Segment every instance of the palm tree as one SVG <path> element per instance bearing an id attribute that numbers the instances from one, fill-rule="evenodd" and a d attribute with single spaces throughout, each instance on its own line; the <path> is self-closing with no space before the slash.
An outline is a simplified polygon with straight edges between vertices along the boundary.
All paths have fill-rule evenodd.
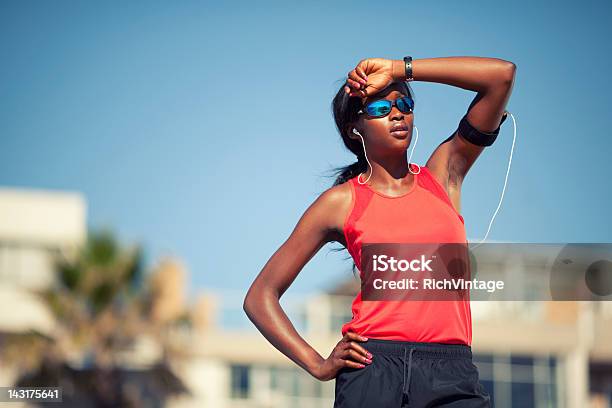
<path id="1" fill-rule="evenodd" d="M 56 263 L 57 285 L 43 294 L 58 323 L 54 338 L 43 351 L 38 369 L 22 378 L 20 386 L 50 386 L 67 382 L 75 391 L 72 395 L 64 395 L 64 404 L 84 405 L 107 406 L 127 405 L 139 407 L 138 399 L 128 399 L 119 379 L 126 376 L 135 377 L 125 365 L 125 357 L 139 335 L 150 334 L 163 346 L 163 341 L 152 329 L 154 325 L 150 325 L 150 293 L 144 281 L 143 262 L 143 252 L 140 246 L 122 247 L 111 231 L 91 232 L 86 242 L 75 258 L 59 254 Z M 151 376 L 162 378 L 167 388 L 157 386 L 157 400 L 163 402 L 168 393 L 185 391 L 184 387 L 172 373 L 165 362 L 161 362 L 149 369 Z M 142 378 L 136 382 L 145 387 L 148 380 Z M 155 377 L 150 382 L 155 383 Z"/>

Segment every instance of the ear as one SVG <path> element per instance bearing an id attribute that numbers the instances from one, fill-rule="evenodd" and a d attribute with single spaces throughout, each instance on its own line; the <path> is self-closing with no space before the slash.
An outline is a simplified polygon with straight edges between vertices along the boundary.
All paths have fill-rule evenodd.
<path id="1" fill-rule="evenodd" d="M 356 128 L 354 124 L 351 124 L 347 125 L 347 133 L 350 139 L 361 141 L 361 139 L 358 135 L 353 132 L 353 129 L 357 129 Z M 359 131 L 359 129 L 356 130 Z"/>

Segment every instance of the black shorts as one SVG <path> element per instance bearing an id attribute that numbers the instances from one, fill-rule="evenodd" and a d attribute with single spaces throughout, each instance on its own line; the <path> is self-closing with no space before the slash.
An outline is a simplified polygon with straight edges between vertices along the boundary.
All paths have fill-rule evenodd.
<path id="1" fill-rule="evenodd" d="M 467 345 L 432 343 L 421 343 L 392 340 L 369 339 L 358 343 L 372 354 L 372 363 L 362 368 L 345 367 L 340 370 L 335 380 L 335 397 L 334 408 L 351 408 L 450 407 L 456 408 L 473 407 L 493 407 L 490 397 L 480 382 L 477 367 L 473 364 L 471 347 Z"/>

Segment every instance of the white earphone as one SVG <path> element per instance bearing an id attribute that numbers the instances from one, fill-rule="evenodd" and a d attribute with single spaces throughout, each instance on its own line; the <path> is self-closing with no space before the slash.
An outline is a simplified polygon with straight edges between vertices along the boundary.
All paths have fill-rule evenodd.
<path id="1" fill-rule="evenodd" d="M 508 112 L 513 121 L 513 129 L 514 129 L 512 145 L 509 157 L 509 161 L 499 203 L 491 219 L 485 236 L 481 242 L 471 248 L 472 250 L 484 243 L 489 233 L 495 218 L 502 204 L 510 170 L 512 158 L 516 137 L 516 122 L 512 113 Z M 366 180 L 362 183 L 360 180 L 361 173 L 357 179 L 360 185 L 366 184 L 372 175 L 373 169 L 367 157 L 364 140 L 361 134 L 353 127 L 353 133 L 357 135 L 361 138 L 363 146 L 365 158 L 372 171 Z M 416 139 L 408 160 L 409 164 L 417 142 L 418 142 L 418 129 L 415 125 L 416 135 Z M 413 174 L 420 174 L 420 166 L 415 164 L 418 168 L 418 172 L 414 173 L 409 167 L 409 171 Z"/>
<path id="2" fill-rule="evenodd" d="M 358 129 L 353 128 L 353 133 L 357 135 L 361 138 L 365 157 L 368 164 L 371 170 L 370 174 L 367 179 L 363 182 L 360 181 L 361 173 L 357 179 L 358 183 L 362 185 L 367 183 L 371 176 L 373 172 L 373 168 L 368 160 L 364 140 L 361 134 L 356 130 Z M 416 163 L 413 165 L 417 166 L 418 170 L 417 172 L 413 172 L 410 167 L 410 161 L 415 148 L 418 141 L 418 128 L 415 126 L 413 126 L 416 131 L 416 138 L 411 152 L 408 160 L 410 173 L 415 174 L 420 174 L 420 167 Z"/>
<path id="3" fill-rule="evenodd" d="M 503 199 L 506 187 L 510 169 L 512 158 L 516 137 L 516 122 L 514 116 L 508 110 L 507 112 L 511 117 L 513 121 L 513 139 L 510 153 L 509 157 L 509 161 L 507 169 L 500 199 L 499 203 L 492 217 L 488 227 L 487 231 L 483 240 L 473 247 L 471 248 L 472 250 L 484 243 L 488 235 L 491 228 L 493 222 L 501 206 Z"/>

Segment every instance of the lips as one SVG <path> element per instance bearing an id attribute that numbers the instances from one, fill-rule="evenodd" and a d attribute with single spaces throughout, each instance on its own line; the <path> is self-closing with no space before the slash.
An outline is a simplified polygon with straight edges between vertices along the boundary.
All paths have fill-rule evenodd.
<path id="1" fill-rule="evenodd" d="M 402 124 L 400 125 L 394 125 L 390 130 L 390 132 L 403 131 L 409 131 L 408 126 L 404 125 L 406 124 Z"/>

